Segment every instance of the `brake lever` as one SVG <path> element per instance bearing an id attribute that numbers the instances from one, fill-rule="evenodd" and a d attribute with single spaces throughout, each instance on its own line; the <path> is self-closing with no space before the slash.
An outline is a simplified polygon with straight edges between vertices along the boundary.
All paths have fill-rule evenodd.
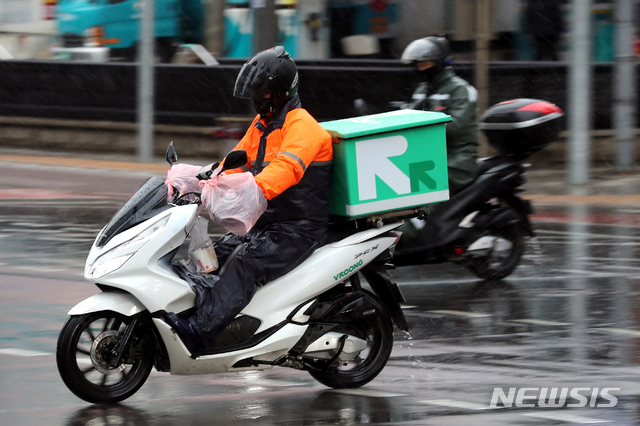
<path id="1" fill-rule="evenodd" d="M 172 185 L 173 190 L 173 194 L 171 200 L 171 204 L 176 204 L 177 201 L 181 195 L 177 188 L 176 188 L 173 186 Z"/>

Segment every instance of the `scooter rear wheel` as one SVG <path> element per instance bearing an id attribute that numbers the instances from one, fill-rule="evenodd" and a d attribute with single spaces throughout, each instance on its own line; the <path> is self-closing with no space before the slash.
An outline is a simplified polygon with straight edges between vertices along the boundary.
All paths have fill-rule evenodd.
<path id="1" fill-rule="evenodd" d="M 150 373 L 154 361 L 153 347 L 146 342 L 144 334 L 136 330 L 131 337 L 128 346 L 125 350 L 120 364 L 116 367 L 110 366 L 111 351 L 115 346 L 132 319 L 117 313 L 105 311 L 70 317 L 64 325 L 57 342 L 56 360 L 59 372 L 64 383 L 76 396 L 90 403 L 116 403 L 124 400 L 132 395 L 144 384 Z"/>
<path id="2" fill-rule="evenodd" d="M 382 371 L 390 356 L 393 344 L 393 327 L 391 319 L 387 312 L 377 303 L 378 307 L 377 318 L 373 324 L 366 332 L 367 347 L 353 360 L 344 365 L 336 367 L 332 366 L 325 370 L 309 370 L 310 375 L 319 382 L 329 387 L 337 389 L 344 388 L 357 388 L 371 381 Z"/>
<path id="3" fill-rule="evenodd" d="M 475 256 L 468 259 L 466 263 L 467 268 L 474 274 L 480 278 L 487 280 L 500 280 L 510 275 L 519 264 L 524 251 L 525 241 L 523 232 L 519 227 L 514 225 L 507 228 L 496 233 L 495 237 L 504 239 L 511 244 L 511 248 L 504 252 L 490 251 L 486 256 Z"/>

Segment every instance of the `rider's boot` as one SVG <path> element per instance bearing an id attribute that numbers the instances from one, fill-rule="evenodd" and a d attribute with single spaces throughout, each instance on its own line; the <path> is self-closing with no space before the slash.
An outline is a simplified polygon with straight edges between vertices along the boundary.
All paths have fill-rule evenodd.
<path id="1" fill-rule="evenodd" d="M 172 312 L 165 313 L 165 321 L 174 329 L 190 352 L 192 353 L 204 347 L 203 341 L 189 320 L 179 318 L 176 314 Z"/>

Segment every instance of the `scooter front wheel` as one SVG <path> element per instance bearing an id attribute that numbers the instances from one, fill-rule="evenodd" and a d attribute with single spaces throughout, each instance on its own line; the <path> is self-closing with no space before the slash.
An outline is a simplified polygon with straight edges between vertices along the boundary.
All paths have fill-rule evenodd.
<path id="1" fill-rule="evenodd" d="M 150 373 L 154 359 L 153 348 L 140 330 L 134 330 L 117 366 L 111 366 L 113 351 L 133 319 L 114 312 L 105 311 L 70 317 L 64 325 L 57 342 L 56 360 L 59 372 L 64 383 L 76 396 L 90 403 L 115 403 L 120 402 L 131 396 L 144 384 Z"/>

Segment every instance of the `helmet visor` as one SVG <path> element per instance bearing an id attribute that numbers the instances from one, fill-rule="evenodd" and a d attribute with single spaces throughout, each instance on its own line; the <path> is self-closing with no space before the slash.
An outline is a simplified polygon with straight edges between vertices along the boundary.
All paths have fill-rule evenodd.
<path id="1" fill-rule="evenodd" d="M 254 92 L 264 87 L 265 83 L 269 80 L 266 72 L 254 62 L 249 62 L 244 65 L 238 75 L 235 84 L 233 95 L 235 97 L 243 99 L 251 99 Z"/>

